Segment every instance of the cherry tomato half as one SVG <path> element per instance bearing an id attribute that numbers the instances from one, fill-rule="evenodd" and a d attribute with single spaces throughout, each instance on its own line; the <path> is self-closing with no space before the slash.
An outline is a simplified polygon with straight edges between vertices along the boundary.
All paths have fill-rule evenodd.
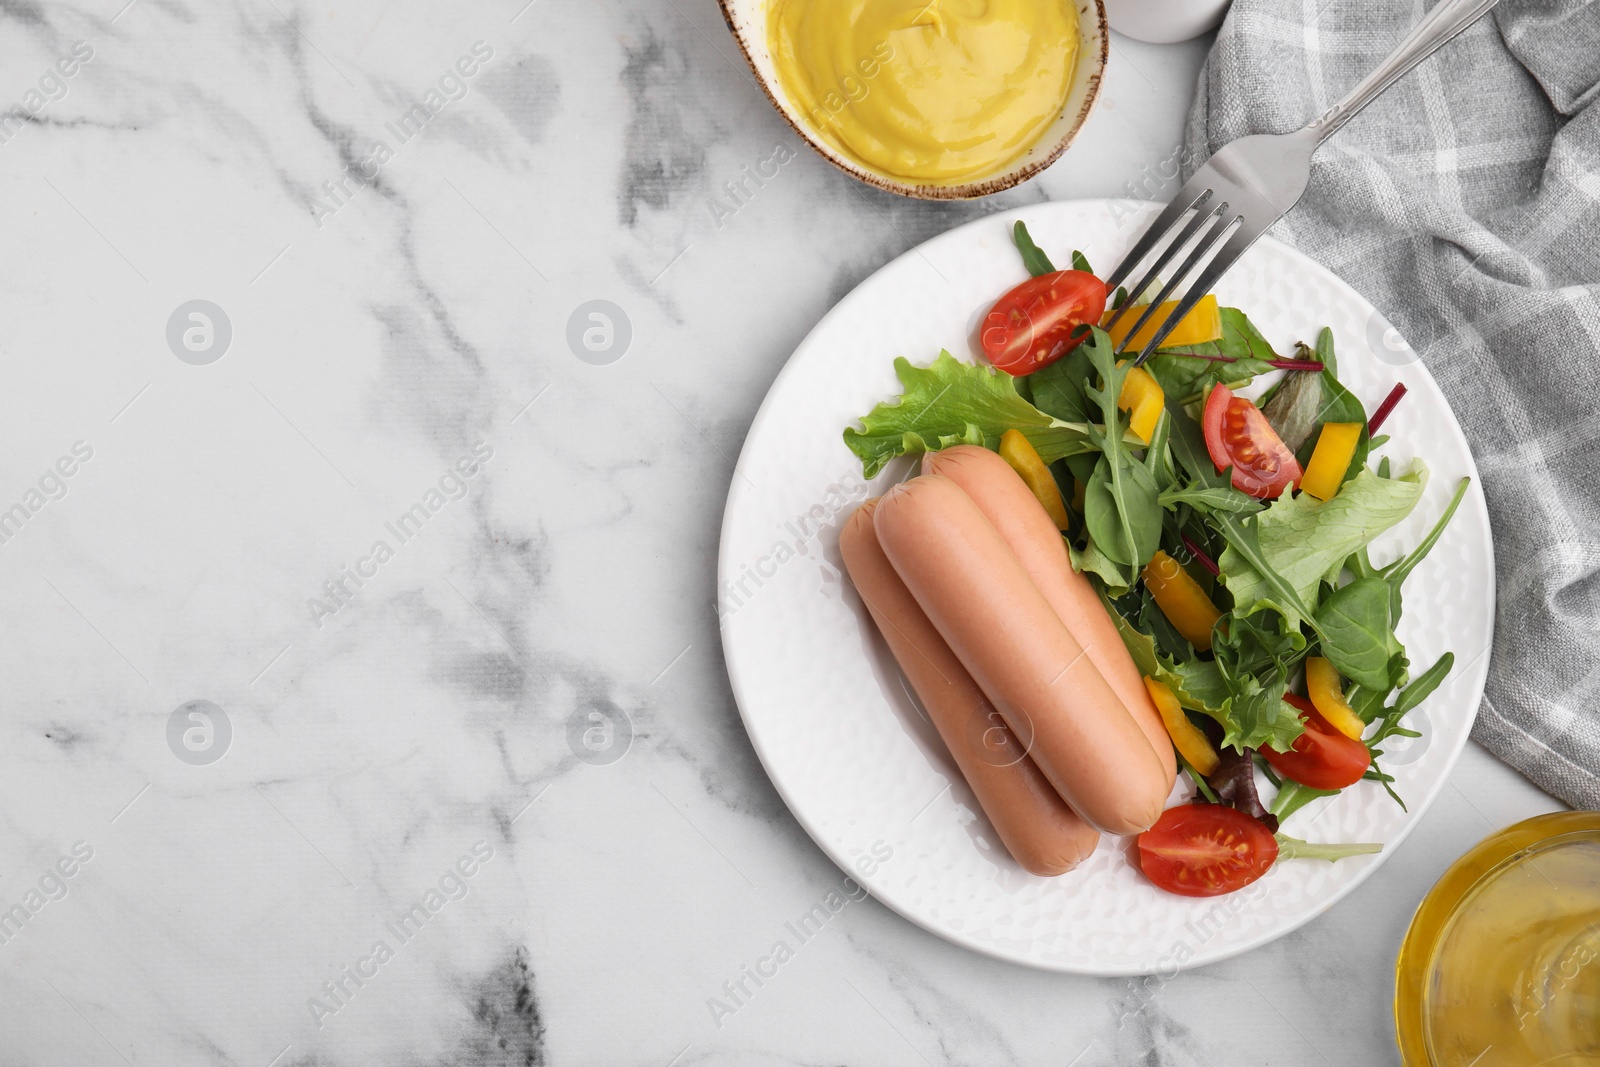
<path id="1" fill-rule="evenodd" d="M 1260 821 L 1235 809 L 1213 804 L 1196 803 L 1167 809 L 1151 828 L 1139 835 L 1137 842 L 1142 872 L 1159 888 L 1184 896 L 1207 897 L 1233 892 L 1259 879 L 1275 862 L 1279 849 L 1275 837 Z"/>
<path id="2" fill-rule="evenodd" d="M 1274 769 L 1284 777 L 1316 789 L 1342 789 L 1360 780 L 1371 765 L 1371 753 L 1365 744 L 1346 735 L 1332 726 L 1306 698 L 1291 694 L 1283 698 L 1300 711 L 1306 730 L 1293 744 L 1291 751 L 1282 754 L 1265 745 L 1259 750 Z"/>
<path id="3" fill-rule="evenodd" d="M 1027 375 L 1061 358 L 1089 334 L 1086 328 L 1076 339 L 1073 332 L 1085 324 L 1098 325 L 1104 312 L 1107 296 L 1105 284 L 1092 274 L 1074 270 L 1064 270 L 1031 278 L 1004 294 L 986 315 L 979 340 L 984 354 L 996 368 L 1015 376 Z"/>
<path id="4" fill-rule="evenodd" d="M 1232 466 L 1232 485 L 1241 491 L 1261 499 L 1274 499 L 1302 476 L 1302 470 L 1293 453 L 1289 450 L 1260 409 L 1249 400 L 1236 396 L 1226 385 L 1214 385 L 1206 403 L 1202 419 L 1205 439 L 1210 455 L 1219 472 Z"/>

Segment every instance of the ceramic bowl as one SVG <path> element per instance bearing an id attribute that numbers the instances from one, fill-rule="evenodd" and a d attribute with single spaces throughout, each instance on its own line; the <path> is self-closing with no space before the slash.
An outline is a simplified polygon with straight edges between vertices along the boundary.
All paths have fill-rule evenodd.
<path id="1" fill-rule="evenodd" d="M 1110 25 L 1118 32 L 1145 43 L 1164 44 L 1187 41 L 1216 29 L 1225 16 L 1231 0 L 1108 0 L 1108 14 Z"/>
<path id="2" fill-rule="evenodd" d="M 984 178 L 961 184 L 918 184 L 872 169 L 850 158 L 828 143 L 788 97 L 777 74 L 768 45 L 768 0 L 719 0 L 726 22 L 767 97 L 783 117 L 810 146 L 840 170 L 875 187 L 909 197 L 934 200 L 973 199 L 1009 189 L 1043 171 L 1066 151 L 1084 124 L 1098 96 L 1109 51 L 1107 17 L 1102 0 L 1076 0 L 1080 36 L 1078 58 L 1069 93 L 1059 114 L 1033 147 L 1002 170 Z"/>

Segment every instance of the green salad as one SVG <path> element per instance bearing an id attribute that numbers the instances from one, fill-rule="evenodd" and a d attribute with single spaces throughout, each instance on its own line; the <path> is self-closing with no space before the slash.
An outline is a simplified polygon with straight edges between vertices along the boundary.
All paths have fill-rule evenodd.
<path id="1" fill-rule="evenodd" d="M 1399 385 L 1375 411 L 1341 381 L 1330 329 L 1282 358 L 1243 312 L 1207 297 L 1181 320 L 1142 368 L 1117 355 L 1118 341 L 1147 339 L 1172 308 L 1149 306 L 1144 294 L 1108 293 L 1079 252 L 1071 269 L 1058 271 L 1018 222 L 1013 235 L 1032 278 L 1001 297 L 979 331 L 990 366 L 965 363 L 944 352 L 925 368 L 895 360 L 902 395 L 877 406 L 843 434 L 869 478 L 897 458 L 969 443 L 997 450 L 1019 471 L 1063 531 L 1073 566 L 1098 589 L 1159 709 L 1200 802 L 1236 810 L 1273 831 L 1303 805 L 1365 780 L 1379 783 L 1404 805 L 1381 761 L 1391 738 L 1417 736 L 1405 719 L 1451 672 L 1453 655 L 1414 665 L 1398 635 L 1406 579 L 1438 541 L 1469 486 L 1464 478 L 1427 536 L 1403 557 L 1380 566 L 1368 555 L 1372 541 L 1416 510 L 1430 474 L 1422 460 L 1391 464 L 1380 428 L 1405 390 Z M 1376 846 L 1310 846 L 1278 834 L 1280 853 L 1334 858 Z M 1284 372 L 1255 402 L 1238 395 L 1258 374 Z M 1278 788 L 1269 810 L 1257 796 L 1256 770 Z"/>

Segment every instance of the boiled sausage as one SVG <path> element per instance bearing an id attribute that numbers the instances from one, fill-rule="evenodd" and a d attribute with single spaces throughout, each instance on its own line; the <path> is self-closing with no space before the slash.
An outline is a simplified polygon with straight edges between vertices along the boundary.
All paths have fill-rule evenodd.
<path id="1" fill-rule="evenodd" d="M 1039 876 L 1059 875 L 1075 866 L 1093 851 L 1099 836 L 1057 793 L 928 619 L 887 558 L 878 541 L 872 518 L 877 501 L 872 499 L 856 510 L 840 534 L 840 550 L 852 581 L 903 672 L 1004 846 L 1022 867 Z"/>
<path id="2" fill-rule="evenodd" d="M 1086 576 L 1074 571 L 1060 533 L 1026 483 L 999 455 L 983 447 L 961 445 L 925 455 L 922 472 L 942 474 L 961 487 L 1005 540 L 1022 567 L 1129 711 L 1162 761 L 1169 788 L 1176 770 L 1173 746 L 1141 676 L 1102 601 Z"/>
<path id="3" fill-rule="evenodd" d="M 937 474 L 924 475 L 889 490 L 874 511 L 874 527 L 886 555 L 927 616 L 1032 755 L 1053 786 L 1086 821 L 1107 833 L 1140 833 L 1158 818 L 1170 788 L 1161 760 L 1105 679 L 1026 573 L 1000 534 L 957 483 Z"/>

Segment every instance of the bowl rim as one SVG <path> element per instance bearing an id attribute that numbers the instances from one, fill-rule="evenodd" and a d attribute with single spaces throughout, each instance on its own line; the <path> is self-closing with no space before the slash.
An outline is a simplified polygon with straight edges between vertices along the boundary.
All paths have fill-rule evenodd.
<path id="1" fill-rule="evenodd" d="M 1087 88 L 1075 119 L 1065 134 L 1046 154 L 1010 171 L 981 181 L 952 185 L 921 185 L 896 180 L 865 168 L 844 157 L 794 118 L 775 95 L 774 89 L 757 66 L 750 46 L 735 21 L 731 6 L 736 0 L 717 0 L 723 19 L 748 66 L 755 82 L 780 116 L 808 146 L 831 164 L 853 177 L 879 189 L 914 199 L 937 201 L 977 199 L 1012 188 L 1042 172 L 1057 161 L 1074 142 L 1086 123 L 1099 97 L 1110 52 L 1110 29 L 1104 0 L 1085 0 L 1094 10 L 1099 46 L 1095 64 L 1087 80 Z"/>
<path id="2" fill-rule="evenodd" d="M 1418 904 L 1397 950 L 1394 971 L 1395 990 L 1392 1010 L 1397 1049 L 1404 1067 L 1426 1067 L 1431 1061 L 1427 1052 L 1423 1008 L 1423 983 L 1430 979 L 1436 951 L 1462 904 L 1487 880 L 1530 851 L 1564 839 L 1600 833 L 1600 813 L 1578 810 L 1562 810 L 1536 815 L 1490 833 L 1457 858 L 1429 889 Z"/>

